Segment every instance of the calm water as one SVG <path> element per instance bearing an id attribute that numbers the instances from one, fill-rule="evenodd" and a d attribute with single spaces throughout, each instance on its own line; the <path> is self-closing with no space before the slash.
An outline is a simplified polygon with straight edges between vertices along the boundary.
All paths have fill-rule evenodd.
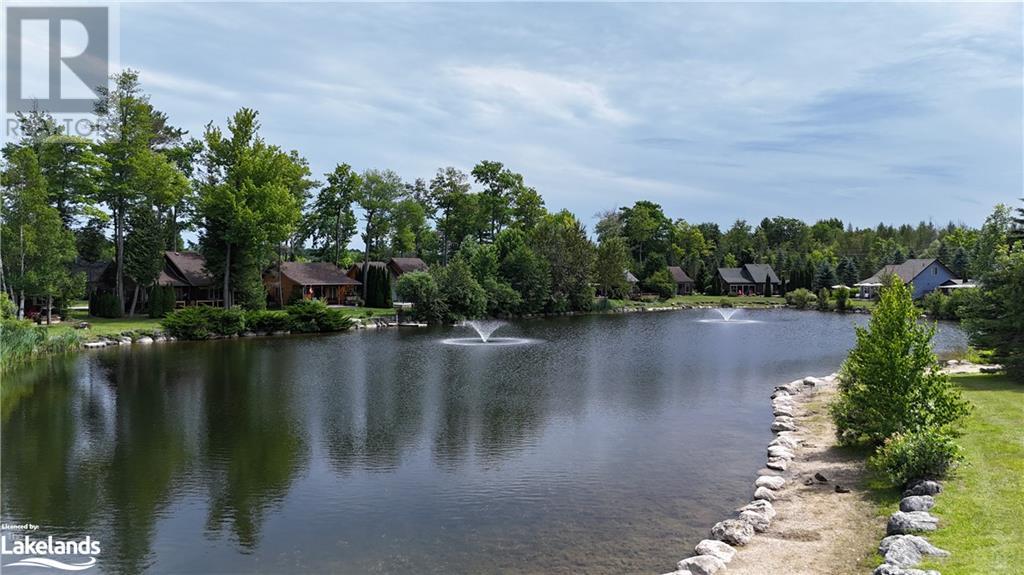
<path id="1" fill-rule="evenodd" d="M 661 573 L 669 570 L 712 525 L 749 497 L 754 473 L 763 465 L 771 414 L 767 397 L 772 386 L 811 373 L 834 371 L 853 342 L 853 326 L 865 317 L 804 312 L 743 310 L 735 317 L 760 323 L 721 324 L 698 321 L 717 316 L 705 311 L 534 320 L 509 324 L 494 335 L 540 339 L 531 345 L 479 347 L 443 345 L 443 338 L 472 335 L 468 328 L 381 330 L 336 335 L 172 344 L 88 352 L 5 376 L 2 418 L 2 521 L 40 524 L 39 536 L 91 537 L 102 542 L 98 570 L 108 573 Z M 948 327 L 937 338 L 942 349 L 964 345 L 962 334 Z"/>

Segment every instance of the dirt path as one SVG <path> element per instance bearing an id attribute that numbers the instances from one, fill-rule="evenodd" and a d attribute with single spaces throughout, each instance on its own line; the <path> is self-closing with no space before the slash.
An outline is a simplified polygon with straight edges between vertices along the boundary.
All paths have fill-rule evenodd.
<path id="1" fill-rule="evenodd" d="M 773 504 L 777 515 L 767 532 L 758 534 L 747 546 L 737 548 L 738 552 L 726 570 L 729 575 L 837 575 L 870 573 L 867 559 L 884 535 L 885 522 L 864 488 L 865 474 L 863 458 L 837 447 L 832 423 L 826 407 L 836 392 L 834 381 L 813 394 L 801 394 L 795 404 L 800 437 L 804 442 L 787 470 L 781 473 L 763 469 L 762 475 L 783 475 L 788 481 Z M 816 472 L 824 475 L 828 482 L 804 485 L 805 479 L 812 478 Z M 850 489 L 850 493 L 836 493 L 836 483 Z"/>

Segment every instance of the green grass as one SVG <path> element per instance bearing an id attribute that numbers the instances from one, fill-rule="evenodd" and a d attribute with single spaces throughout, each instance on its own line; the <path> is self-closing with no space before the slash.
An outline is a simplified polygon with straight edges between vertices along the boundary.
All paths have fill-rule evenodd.
<path id="1" fill-rule="evenodd" d="M 1024 386 L 1001 375 L 954 376 L 954 381 L 962 387 L 965 396 L 976 408 L 965 424 L 960 442 L 964 449 L 967 463 L 951 478 L 944 482 L 944 490 L 936 499 L 934 514 L 940 518 L 939 530 L 927 536 L 932 543 L 951 552 L 952 556 L 946 559 L 929 561 L 919 568 L 938 569 L 945 575 L 966 575 L 1008 573 L 1020 573 L 1024 566 Z"/>
<path id="2" fill-rule="evenodd" d="M 340 310 L 346 315 L 353 318 L 380 317 L 394 317 L 396 313 L 394 308 L 381 308 L 359 307 L 341 307 Z"/>
<path id="3" fill-rule="evenodd" d="M 158 320 L 144 315 L 127 318 L 102 318 L 89 316 L 85 310 L 76 310 L 71 312 L 70 320 L 49 326 L 50 333 L 57 333 L 67 331 L 76 331 L 85 339 L 103 336 L 119 335 L 127 331 L 150 331 L 162 329 Z M 90 329 L 78 330 L 72 326 L 84 320 L 90 324 Z"/>

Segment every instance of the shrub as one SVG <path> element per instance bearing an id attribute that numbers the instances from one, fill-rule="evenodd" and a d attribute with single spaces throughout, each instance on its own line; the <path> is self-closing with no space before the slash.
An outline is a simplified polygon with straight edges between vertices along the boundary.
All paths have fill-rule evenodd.
<path id="1" fill-rule="evenodd" d="M 939 371 L 931 345 L 935 327 L 920 324 L 910 291 L 899 278 L 888 281 L 873 312 L 868 328 L 856 328 L 857 342 L 843 366 L 838 397 L 830 408 L 840 441 L 845 444 L 858 444 L 878 447 L 893 434 L 918 429 L 949 429 L 969 413 L 969 407 L 947 376 Z"/>
<path id="2" fill-rule="evenodd" d="M 96 317 L 111 318 L 119 318 L 123 316 L 120 299 L 116 295 L 108 293 L 95 293 L 90 297 L 89 304 L 89 314 Z"/>
<path id="3" fill-rule="evenodd" d="M 890 437 L 869 460 L 869 465 L 884 475 L 894 486 L 905 486 L 920 479 L 937 479 L 944 476 L 964 459 L 960 447 L 955 444 L 951 435 L 937 429 L 924 429 L 905 433 L 897 433 Z"/>
<path id="4" fill-rule="evenodd" d="M 840 287 L 833 291 L 833 294 L 835 302 L 835 309 L 840 312 L 850 310 L 850 296 L 851 290 L 846 287 Z"/>
<path id="5" fill-rule="evenodd" d="M 164 286 L 154 285 L 150 294 L 148 309 L 148 315 L 152 318 L 161 318 L 174 311 L 176 300 L 173 286 Z"/>
<path id="6" fill-rule="evenodd" d="M 6 292 L 0 292 L 0 319 L 12 319 L 16 317 L 17 313 L 17 307 L 12 300 L 11 300 Z"/>
<path id="7" fill-rule="evenodd" d="M 0 322 L 0 369 L 4 370 L 30 359 L 37 350 L 37 348 L 45 338 L 46 329 L 35 326 L 32 322 L 22 320 L 6 319 Z"/>
<path id="8" fill-rule="evenodd" d="M 220 308 L 196 307 L 187 307 L 168 314 L 161 322 L 169 334 L 180 339 L 198 340 L 207 338 L 213 333 L 210 321 L 211 311 Z"/>
<path id="9" fill-rule="evenodd" d="M 289 326 L 292 331 L 307 333 L 340 331 L 350 328 L 353 321 L 340 310 L 329 308 L 323 301 L 314 299 L 297 302 L 287 307 L 286 312 L 289 318 Z"/>
<path id="10" fill-rule="evenodd" d="M 816 306 L 819 311 L 828 311 L 831 309 L 830 306 L 829 289 L 823 287 L 819 291 L 817 297 L 817 306 Z"/>
<path id="11" fill-rule="evenodd" d="M 724 308 L 731 308 L 735 306 L 733 304 L 729 299 L 723 298 L 718 301 L 718 306 Z"/>
<path id="12" fill-rule="evenodd" d="M 799 288 L 789 292 L 785 295 L 787 304 L 795 307 L 798 309 L 806 309 L 808 306 L 817 304 L 818 298 L 811 292 L 804 288 Z"/>
<path id="13" fill-rule="evenodd" d="M 448 314 L 448 308 L 441 295 L 434 277 L 429 273 L 420 271 L 404 274 L 398 281 L 396 288 L 397 293 L 401 300 L 413 304 L 413 316 L 419 321 L 430 323 L 440 323 L 446 321 Z"/>
<path id="14" fill-rule="evenodd" d="M 663 267 L 661 270 L 656 271 L 646 278 L 642 284 L 643 288 L 658 295 L 662 299 L 667 299 L 675 295 L 676 289 L 676 283 L 667 269 Z"/>
<path id="15" fill-rule="evenodd" d="M 267 332 L 288 331 L 290 319 L 287 312 L 280 310 L 253 310 L 245 313 L 245 325 L 247 330 L 258 332 Z"/>
<path id="16" fill-rule="evenodd" d="M 246 327 L 245 322 L 245 313 L 238 306 L 226 309 L 220 308 L 200 308 L 207 310 L 211 330 L 214 334 L 222 336 L 233 336 L 245 331 Z"/>
<path id="17" fill-rule="evenodd" d="M 447 305 L 449 318 L 455 320 L 480 318 L 485 315 L 487 310 L 487 294 L 473 276 L 469 265 L 460 257 L 456 257 L 446 266 L 432 268 L 431 273 L 435 275 L 434 280 L 442 297 Z"/>

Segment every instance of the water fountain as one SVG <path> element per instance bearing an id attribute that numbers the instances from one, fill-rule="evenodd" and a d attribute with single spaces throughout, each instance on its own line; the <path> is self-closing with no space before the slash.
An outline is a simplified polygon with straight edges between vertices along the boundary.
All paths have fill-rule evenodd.
<path id="1" fill-rule="evenodd" d="M 738 308 L 714 308 L 714 311 L 718 314 L 718 318 L 701 319 L 696 321 L 704 323 L 735 324 L 742 324 L 761 323 L 757 320 L 749 319 L 733 319 L 733 317 L 742 310 Z"/>
<path id="2" fill-rule="evenodd" d="M 723 321 L 730 321 L 731 319 L 739 310 L 734 308 L 715 308 L 715 310 L 721 317 Z"/>
<path id="3" fill-rule="evenodd" d="M 442 343 L 449 345 L 472 346 L 486 346 L 513 345 L 531 343 L 537 340 L 524 338 L 502 337 L 493 337 L 494 332 L 506 324 L 506 322 L 498 320 L 468 320 L 458 325 L 463 327 L 467 326 L 472 328 L 477 334 L 476 338 L 471 337 L 461 338 L 449 338 L 442 340 Z"/>

